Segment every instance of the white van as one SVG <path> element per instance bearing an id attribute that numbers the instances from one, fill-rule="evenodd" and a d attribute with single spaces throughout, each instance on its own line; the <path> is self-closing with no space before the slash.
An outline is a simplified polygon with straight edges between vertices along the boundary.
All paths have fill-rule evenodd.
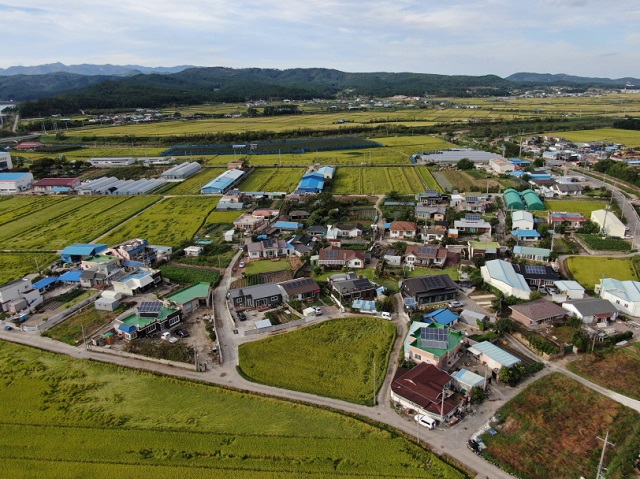
<path id="1" fill-rule="evenodd" d="M 419 424 L 430 429 L 434 429 L 438 425 L 438 421 L 435 419 L 429 416 L 418 414 L 414 415 L 414 420 Z"/>
<path id="2" fill-rule="evenodd" d="M 381 312 L 381 316 L 383 319 L 392 320 L 392 316 L 391 313 L 387 312 Z"/>

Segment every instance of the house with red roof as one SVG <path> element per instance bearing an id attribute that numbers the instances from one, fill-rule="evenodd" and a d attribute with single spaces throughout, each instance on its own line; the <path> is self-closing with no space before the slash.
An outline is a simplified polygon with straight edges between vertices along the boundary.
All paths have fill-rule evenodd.
<path id="1" fill-rule="evenodd" d="M 395 221 L 390 224 L 389 230 L 391 239 L 392 238 L 402 239 L 407 238 L 414 239 L 416 236 L 418 228 L 416 222 L 402 221 Z"/>
<path id="2" fill-rule="evenodd" d="M 40 180 L 39 180 L 33 184 L 33 190 L 36 192 L 42 192 L 46 193 L 55 192 L 57 189 L 64 188 L 72 189 L 76 186 L 80 184 L 80 178 L 45 178 Z"/>

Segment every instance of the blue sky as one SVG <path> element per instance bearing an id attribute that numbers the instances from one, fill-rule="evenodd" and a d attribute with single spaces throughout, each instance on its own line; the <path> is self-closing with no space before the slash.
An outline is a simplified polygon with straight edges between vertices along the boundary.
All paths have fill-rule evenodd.
<path id="1" fill-rule="evenodd" d="M 148 66 L 169 66 L 185 64 L 204 66 L 292 68 L 299 67 L 324 67 L 353 72 L 383 71 L 505 76 L 521 71 L 618 78 L 627 76 L 640 77 L 640 2 L 623 0 L 495 0 L 479 1 L 387 0 L 383 1 L 319 0 L 312 2 L 297 0 L 111 0 L 107 2 L 80 0 L 0 0 L 0 16 L 4 41 L 0 67 L 49 63 L 138 64 Z"/>

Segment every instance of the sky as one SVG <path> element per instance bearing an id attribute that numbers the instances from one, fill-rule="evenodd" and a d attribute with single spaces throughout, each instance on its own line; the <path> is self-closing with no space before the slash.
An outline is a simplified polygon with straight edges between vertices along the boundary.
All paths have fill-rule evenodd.
<path id="1" fill-rule="evenodd" d="M 286 68 L 324 67 L 350 72 L 371 72 L 376 71 L 476 75 L 494 74 L 504 77 L 517 72 L 555 73 L 607 78 L 640 77 L 640 2 L 633 0 L 392 0 L 181 0 L 112 0 L 105 2 L 90 0 L 0 0 L 0 20 L 3 42 L 0 67 L 37 65 L 58 62 L 69 65 L 81 63 L 156 66 L 192 65 L 203 66 Z"/>

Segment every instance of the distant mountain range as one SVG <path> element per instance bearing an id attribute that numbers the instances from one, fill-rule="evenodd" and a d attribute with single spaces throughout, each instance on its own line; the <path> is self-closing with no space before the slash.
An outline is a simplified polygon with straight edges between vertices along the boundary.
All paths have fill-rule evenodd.
<path id="1" fill-rule="evenodd" d="M 27 75 L 41 75 L 51 73 L 60 73 L 60 72 L 91 76 L 97 75 L 106 76 L 129 76 L 142 73 L 144 74 L 155 73 L 165 74 L 176 73 L 189 68 L 194 68 L 194 66 L 186 65 L 170 67 L 148 67 L 137 65 L 113 65 L 109 64 L 103 65 L 88 64 L 70 65 L 66 65 L 59 63 L 55 63 L 33 66 L 12 66 L 5 69 L 0 68 L 0 76 Z"/>
<path id="2" fill-rule="evenodd" d="M 9 67 L 0 76 L 0 99 L 27 102 L 20 107 L 24 116 L 43 115 L 92 109 L 135 108 L 156 108 L 179 104 L 195 104 L 209 102 L 240 102 L 258 99 L 289 99 L 334 98 L 338 95 L 369 97 L 388 97 L 396 95 L 457 97 L 508 96 L 515 91 L 566 85 L 574 91 L 583 91 L 592 86 L 608 87 L 635 84 L 640 85 L 640 80 L 629 78 L 614 80 L 602 78 L 588 78 L 559 74 L 516 73 L 505 79 L 495 75 L 476 76 L 378 72 L 366 73 L 352 73 L 323 68 L 271 69 L 250 68 L 240 69 L 217 67 L 206 68 L 185 66 L 149 68 L 132 65 L 125 66 L 103 65 L 79 65 L 68 67 L 59 63 L 35 67 Z M 42 73 L 6 75 L 6 71 L 17 72 L 19 68 L 28 68 Z M 77 72 L 49 71 L 57 68 L 73 69 Z M 99 71 L 100 75 L 85 73 Z"/>

